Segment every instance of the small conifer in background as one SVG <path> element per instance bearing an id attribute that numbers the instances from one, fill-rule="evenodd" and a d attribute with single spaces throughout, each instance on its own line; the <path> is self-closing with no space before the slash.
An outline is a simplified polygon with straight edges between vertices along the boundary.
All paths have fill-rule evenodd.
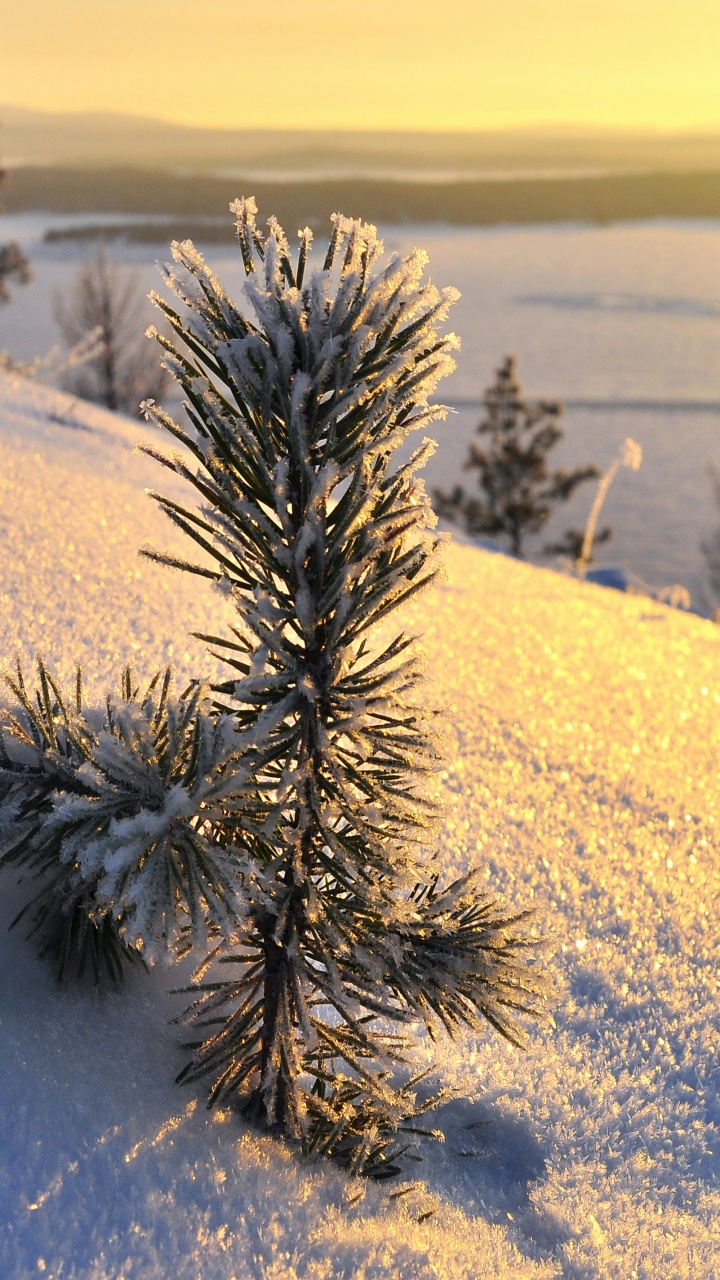
<path id="1" fill-rule="evenodd" d="M 488 895 L 479 871 L 443 885 L 436 855 L 440 812 L 428 785 L 441 760 L 430 713 L 419 695 L 422 663 L 411 636 L 375 629 L 434 579 L 439 567 L 434 517 L 417 472 L 433 446 L 428 440 L 401 466 L 394 459 L 397 444 L 444 413 L 427 400 L 452 364 L 453 337 L 438 332 L 455 295 L 423 281 L 424 253 L 381 260 L 382 246 L 373 227 L 337 216 L 324 262 L 310 274 L 311 232 L 302 231 L 296 258 L 275 220 L 261 233 L 252 199 L 234 205 L 246 279 L 243 309 L 233 302 L 190 242 L 173 245 L 175 264 L 164 275 L 182 307 L 155 298 L 183 346 L 158 335 L 168 368 L 184 390 L 190 428 L 149 404 L 147 414 L 185 448 L 182 455 L 145 450 L 195 488 L 200 509 L 154 494 L 161 507 L 201 553 L 195 563 L 147 549 L 148 556 L 212 581 L 238 612 L 232 632 L 202 636 L 228 673 L 208 694 L 198 687 L 171 701 L 168 679 L 141 698 L 127 678 L 122 702 L 94 715 L 67 704 L 42 667 L 38 711 L 18 684 L 21 708 L 4 753 L 0 834 L 19 822 L 8 860 L 42 876 L 51 893 L 66 893 L 68 908 L 145 957 L 194 944 L 209 953 L 192 991 L 193 1056 L 181 1079 L 211 1081 L 210 1099 L 236 1102 L 254 1119 L 299 1142 L 305 1152 L 333 1155 L 355 1171 L 382 1177 L 397 1171 L 398 1137 L 430 1103 L 418 1099 L 412 1071 L 414 1028 L 418 1022 L 432 1035 L 491 1026 L 516 1045 L 524 1039 L 518 1015 L 539 1012 L 543 984 L 527 957 L 530 940 L 522 920 Z"/>
<path id="2" fill-rule="evenodd" d="M 550 471 L 549 454 L 564 434 L 558 423 L 562 414 L 562 404 L 544 400 L 527 402 L 517 377 L 515 356 L 507 355 L 497 373 L 496 380 L 484 395 L 485 414 L 476 431 L 480 435 L 489 437 L 486 448 L 473 442 L 465 468 L 477 471 L 481 493 L 478 497 L 468 496 L 460 485 L 449 494 L 439 489 L 434 492 L 434 505 L 439 515 L 463 525 L 469 533 L 507 536 L 512 555 L 522 557 L 524 537 L 542 530 L 556 504 L 568 500 L 579 485 L 599 475 L 597 467 L 592 464 L 572 471 L 562 468 Z M 570 530 L 566 536 L 567 546 L 572 548 L 583 535 Z M 603 531 L 597 540 L 605 540 L 610 532 Z"/>

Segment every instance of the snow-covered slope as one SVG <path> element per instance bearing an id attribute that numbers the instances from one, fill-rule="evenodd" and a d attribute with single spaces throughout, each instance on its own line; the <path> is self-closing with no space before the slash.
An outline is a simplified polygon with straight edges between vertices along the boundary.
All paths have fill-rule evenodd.
<path id="1" fill-rule="evenodd" d="M 119 994 L 58 988 L 23 939 L 4 930 L 24 897 L 5 879 L 2 898 L 0 1018 L 2 1280 L 40 1275 L 65 1280 L 246 1280 L 543 1278 L 720 1278 L 720 1072 L 718 779 L 720 759 L 720 632 L 709 623 L 467 547 L 447 545 L 448 583 L 419 602 L 405 622 L 424 632 L 434 699 L 447 713 L 447 817 L 441 857 L 450 874 L 477 861 L 517 906 L 535 905 L 545 933 L 555 1026 L 534 1031 L 528 1054 L 518 1054 L 490 1035 L 441 1048 L 443 1080 L 457 1084 L 459 1099 L 435 1114 L 446 1142 L 428 1145 L 403 1182 L 381 1187 L 353 1181 L 325 1164 L 302 1165 L 286 1147 L 249 1129 L 228 1113 L 207 1113 L 202 1094 L 173 1085 L 184 1057 L 169 1019 L 183 1003 L 167 992 L 185 979 L 182 970 L 134 976 Z M 146 485 L 168 486 L 155 465 L 131 451 L 145 429 L 34 384 L 2 377 L 0 384 L 0 658 L 41 654 L 66 679 L 81 660 L 91 689 L 113 687 L 128 660 L 142 676 L 172 659 L 181 675 L 209 672 L 204 648 L 187 633 L 222 621 L 223 604 L 201 583 L 136 558 L 138 544 L 178 545 L 143 491 Z"/>

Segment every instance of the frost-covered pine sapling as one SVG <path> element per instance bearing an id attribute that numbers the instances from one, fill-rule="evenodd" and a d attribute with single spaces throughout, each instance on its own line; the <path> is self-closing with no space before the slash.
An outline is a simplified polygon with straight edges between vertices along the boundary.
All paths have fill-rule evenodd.
<path id="1" fill-rule="evenodd" d="M 0 865 L 33 882 L 34 894 L 14 923 L 29 922 L 29 935 L 39 938 L 41 953 L 53 958 L 60 978 L 68 971 L 93 970 L 96 982 L 105 974 L 117 981 L 126 962 L 156 960 L 161 953 L 178 954 L 233 926 L 238 907 L 234 859 L 227 849 L 226 824 L 231 824 L 238 782 L 234 751 L 237 729 L 230 718 L 209 712 L 203 689 L 194 685 L 179 700 L 171 695 L 169 669 L 141 694 L 126 670 L 119 699 L 108 698 L 103 708 L 84 708 L 79 670 L 73 698 L 65 697 L 41 660 L 35 698 L 27 690 L 21 669 L 9 683 L 17 702 L 14 712 L 5 712 L 0 737 Z"/>
<path id="2" fill-rule="evenodd" d="M 527 402 L 517 377 L 515 356 L 508 355 L 497 372 L 495 382 L 484 394 L 485 414 L 477 429 L 479 435 L 489 437 L 486 448 L 473 442 L 465 467 L 476 472 L 481 493 L 478 497 L 467 496 L 460 485 L 449 494 L 437 489 L 434 495 L 436 509 L 440 515 L 464 524 L 469 533 L 507 536 L 513 556 L 522 556 L 525 536 L 539 532 L 558 503 L 569 499 L 579 485 L 600 474 L 593 464 L 572 471 L 562 468 L 550 471 L 549 454 L 564 435 L 559 423 L 563 408 L 559 403 L 544 400 Z"/>
<path id="3" fill-rule="evenodd" d="M 417 696 L 421 660 L 405 633 L 377 638 L 374 628 L 432 582 L 439 568 L 433 516 L 417 473 L 434 445 L 426 440 L 410 461 L 398 465 L 394 451 L 409 435 L 444 414 L 427 400 L 453 364 L 454 336 L 438 333 L 456 293 L 422 281 L 427 258 L 419 251 L 384 262 L 375 228 L 337 216 L 323 265 L 308 275 L 311 232 L 303 230 L 296 261 L 274 218 L 266 235 L 257 228 L 255 201 L 242 199 L 233 206 L 246 278 L 243 308 L 232 302 L 191 242 L 176 244 L 164 279 L 183 307 L 155 298 L 185 347 L 179 350 L 161 336 L 166 363 L 185 393 L 189 430 L 150 404 L 147 413 L 196 459 L 146 450 L 192 484 L 201 498 L 199 511 L 155 494 L 160 506 L 203 552 L 198 564 L 146 550 L 155 559 L 214 580 L 239 613 L 234 637 L 203 636 L 229 667 L 229 679 L 215 687 L 219 711 L 234 713 L 241 732 L 244 794 L 236 832 L 245 905 L 233 947 L 219 956 L 238 976 L 199 984 L 188 1018 L 199 1034 L 184 1080 L 212 1077 L 211 1100 L 235 1100 L 258 1120 L 301 1141 L 303 1149 L 343 1157 L 352 1169 L 379 1174 L 393 1171 L 392 1134 L 419 1110 L 411 1083 L 398 1088 L 393 1073 L 411 1058 L 411 1024 L 451 1033 L 490 1024 L 516 1044 L 521 1037 L 517 1014 L 537 1011 L 541 984 L 524 959 L 527 940 L 514 917 L 486 896 L 477 873 L 442 888 L 435 861 L 438 815 L 427 786 L 439 756 L 428 714 Z"/>

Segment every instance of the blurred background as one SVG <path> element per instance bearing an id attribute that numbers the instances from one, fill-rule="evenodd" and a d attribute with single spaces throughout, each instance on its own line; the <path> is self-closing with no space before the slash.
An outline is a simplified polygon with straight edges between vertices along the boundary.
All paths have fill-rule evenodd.
<path id="1" fill-rule="evenodd" d="M 379 223 L 388 251 L 427 248 L 432 278 L 462 291 L 451 320 L 462 340 L 457 370 L 440 395 L 455 411 L 438 429 L 439 448 L 428 469 L 428 488 L 478 487 L 464 465 L 496 371 L 511 351 L 526 397 L 563 402 L 552 467 L 610 466 L 627 436 L 642 446 L 642 468 L 618 470 L 602 514 L 613 535 L 595 549 L 597 565 L 621 565 L 657 589 L 679 583 L 707 613 L 720 604 L 720 574 L 712 559 L 719 513 L 714 469 L 720 469 L 720 21 L 717 0 L 686 0 L 685 5 L 646 0 L 510 0 L 501 6 L 481 0 L 397 0 L 342 7 L 322 0 L 259 6 L 239 0 L 118 0 L 109 8 L 87 0 L 28 0 L 4 16 L 0 59 L 0 156 L 6 176 L 0 189 L 0 346 L 6 371 L 41 376 L 132 414 L 144 395 L 154 394 L 180 412 L 141 333 L 154 316 L 144 299 L 173 238 L 193 237 L 230 291 L 242 297 L 242 275 L 227 204 L 238 195 L 256 195 L 262 220 L 275 213 L 290 236 L 309 223 L 322 243 L 334 210 Z M 118 370 L 113 390 L 100 376 L 97 356 L 66 366 L 48 351 L 66 352 L 99 326 L 104 298 L 112 313 Z M 569 525 L 583 529 L 597 487 L 588 481 L 527 540 L 525 554 L 549 564 L 542 550 Z"/>

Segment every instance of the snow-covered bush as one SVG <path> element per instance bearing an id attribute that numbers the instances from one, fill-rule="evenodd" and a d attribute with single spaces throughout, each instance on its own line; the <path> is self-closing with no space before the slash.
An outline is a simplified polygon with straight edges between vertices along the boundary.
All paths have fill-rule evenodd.
<path id="1" fill-rule="evenodd" d="M 229 717 L 208 714 L 202 688 L 195 687 L 178 700 L 170 696 L 170 671 L 154 679 L 142 697 L 126 670 L 119 701 L 108 698 L 104 708 L 83 709 L 80 672 L 72 701 L 64 696 L 42 662 L 38 663 L 39 687 L 33 700 L 27 692 L 21 669 L 10 683 L 19 705 L 5 716 L 0 739 L 0 836 L 3 864 L 40 883 L 40 889 L 17 918 L 30 917 L 30 934 L 40 935 L 41 951 L 55 957 L 60 978 L 72 965 L 82 972 L 90 964 L 97 980 L 103 971 L 118 978 L 124 960 L 154 960 L 163 949 L 177 952 L 234 923 L 238 909 L 234 863 L 217 837 L 217 823 L 230 820 L 237 781 L 232 763 L 236 730 Z"/>
<path id="2" fill-rule="evenodd" d="M 175 245 L 165 279 L 182 308 L 155 297 L 184 347 L 158 335 L 168 368 L 185 392 L 189 429 L 149 403 L 147 415 L 184 446 L 184 454 L 145 450 L 192 485 L 201 499 L 197 510 L 155 493 L 161 507 L 202 552 L 197 564 L 147 549 L 152 558 L 210 579 L 238 611 L 233 634 L 202 636 L 228 667 L 210 705 L 196 691 L 171 709 L 165 689 L 139 703 L 130 690 L 99 728 L 61 708 L 61 747 L 52 741 L 55 687 L 43 695 L 39 722 L 19 685 L 29 757 L 4 769 L 23 797 L 8 788 L 1 812 L 30 828 L 10 855 L 39 871 L 68 876 L 69 894 L 92 891 L 91 920 L 110 918 L 122 942 L 150 954 L 159 941 L 177 941 L 185 921 L 194 942 L 232 922 L 233 937 L 214 946 L 196 984 L 188 1019 L 198 1037 L 184 1079 L 211 1078 L 211 1099 L 234 1100 L 256 1119 L 300 1141 L 304 1150 L 342 1157 L 352 1169 L 380 1175 L 395 1171 L 396 1133 L 429 1105 L 415 1100 L 411 1027 L 423 1024 L 431 1035 L 490 1025 L 516 1044 L 523 1038 L 517 1015 L 538 1011 L 542 983 L 528 964 L 522 920 L 488 897 L 477 872 L 443 887 L 435 860 L 439 810 L 429 782 L 441 759 L 431 717 L 419 693 L 422 663 L 411 636 L 376 631 L 400 605 L 431 584 L 439 568 L 434 518 L 417 472 L 433 446 L 426 440 L 407 463 L 395 463 L 397 445 L 444 413 L 427 400 L 451 367 L 455 337 L 438 331 L 456 294 L 423 281 L 426 258 L 420 251 L 384 262 L 375 228 L 337 216 L 324 263 L 308 275 L 312 233 L 302 231 L 296 261 L 276 220 L 261 234 L 252 199 L 233 205 L 246 275 L 244 308 L 232 302 L 191 242 Z M 41 770 L 48 780 L 35 792 L 32 781 Z M 216 958 L 228 968 L 205 975 Z"/>
<path id="3" fill-rule="evenodd" d="M 62 383 L 70 391 L 79 396 L 132 416 L 141 416 L 140 405 L 147 397 L 163 398 L 170 380 L 157 357 L 157 352 L 143 341 L 142 317 L 147 301 L 137 273 L 112 261 L 105 246 L 100 244 L 93 259 L 78 267 L 73 287 L 54 296 L 54 315 L 67 349 L 68 358 L 62 365 Z M 85 345 L 86 349 L 83 359 L 73 358 L 73 353 Z"/>

